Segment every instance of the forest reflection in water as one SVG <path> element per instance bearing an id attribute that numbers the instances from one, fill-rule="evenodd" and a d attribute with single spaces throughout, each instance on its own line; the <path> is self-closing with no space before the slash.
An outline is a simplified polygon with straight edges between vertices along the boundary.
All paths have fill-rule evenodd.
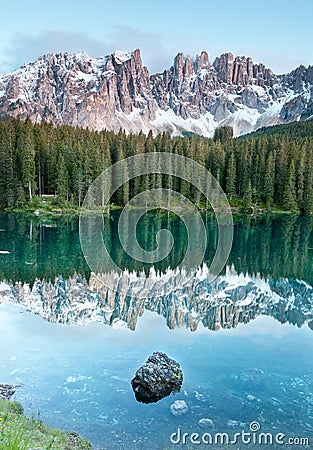
<path id="1" fill-rule="evenodd" d="M 213 285 L 206 282 L 205 273 L 214 254 L 217 238 L 217 226 L 213 217 L 207 217 L 208 246 L 205 259 L 196 276 L 186 284 L 177 268 L 184 255 L 187 235 L 184 225 L 173 216 L 151 213 L 144 216 L 138 225 L 137 233 L 140 244 L 147 249 L 154 249 L 156 232 L 162 227 L 168 227 L 174 236 L 175 244 L 169 257 L 153 266 L 156 275 L 170 274 L 169 285 L 176 287 L 174 293 L 165 292 L 166 283 L 162 284 L 163 296 L 154 286 L 147 298 L 138 298 L 134 295 L 117 295 L 105 288 L 100 277 L 115 280 L 110 274 L 90 272 L 80 247 L 78 218 L 45 219 L 9 214 L 0 214 L 0 250 L 6 252 L 0 255 L 0 320 L 5 340 L 0 356 L 0 377 L 6 382 L 23 386 L 16 392 L 16 400 L 21 401 L 27 414 L 33 418 L 39 411 L 42 419 L 51 426 L 74 431 L 88 438 L 96 448 L 133 450 L 171 448 L 169 438 L 179 425 L 187 432 L 226 432 L 249 431 L 249 424 L 257 420 L 263 432 L 284 433 L 288 436 L 312 438 L 313 384 L 312 372 L 313 284 L 313 218 L 286 215 L 278 217 L 235 217 L 233 247 L 225 270 Z M 180 363 L 184 373 L 184 382 L 181 392 L 148 407 L 136 403 L 130 384 L 136 370 L 154 350 L 164 351 Z M 105 219 L 104 239 L 112 256 L 121 268 L 129 271 L 142 272 L 144 266 L 125 255 L 119 241 L 117 231 L 118 212 Z M 185 400 L 189 413 L 176 417 L 171 414 L 171 406 L 176 399 Z M 202 428 L 203 419 L 211 420 L 214 428 L 207 430 Z"/>
<path id="2" fill-rule="evenodd" d="M 137 237 L 141 246 L 148 250 L 155 248 L 155 236 L 161 228 L 169 229 L 174 238 L 175 243 L 168 257 L 155 264 L 143 264 L 130 258 L 122 248 L 118 233 L 118 213 L 104 217 L 104 242 L 112 258 L 123 271 L 120 275 L 105 272 L 93 273 L 87 266 L 80 246 L 78 219 L 65 220 L 61 219 L 44 222 L 8 214 L 1 216 L 0 248 L 11 253 L 1 255 L 0 278 L 8 284 L 1 288 L 7 300 L 20 304 L 30 311 L 38 313 L 47 320 L 67 324 L 100 321 L 110 325 L 126 326 L 134 330 L 140 317 L 145 310 L 155 311 L 164 317 L 169 328 L 185 325 L 189 329 L 196 330 L 200 324 L 212 330 L 235 327 L 240 323 L 246 323 L 261 315 L 267 315 L 275 318 L 281 323 L 289 322 L 299 326 L 306 324 L 313 329 L 313 290 L 311 285 L 313 280 L 312 268 L 313 256 L 313 218 L 292 216 L 254 218 L 246 216 L 238 217 L 234 222 L 234 239 L 232 251 L 224 271 L 212 285 L 207 280 L 208 267 L 213 258 L 218 237 L 216 222 L 212 216 L 207 217 L 206 224 L 208 242 L 205 260 L 193 277 L 189 278 L 177 269 L 184 257 L 188 242 L 186 226 L 175 217 L 156 213 L 144 215 L 137 226 Z M 147 274 L 134 284 L 129 272 Z M 161 277 L 166 273 L 166 283 Z M 128 225 L 133 226 L 131 216 Z"/>
<path id="3" fill-rule="evenodd" d="M 37 279 L 49 281 L 61 274 L 65 280 L 77 272 L 88 280 L 90 276 L 90 270 L 83 256 L 79 239 L 79 225 L 77 217 L 45 220 L 6 213 L 1 213 L 0 218 L 0 250 L 11 252 L 0 256 L 0 279 L 15 282 L 23 282 L 32 283 Z M 258 274 L 263 277 L 300 279 L 308 283 L 313 283 L 313 218 L 285 215 L 263 217 L 239 216 L 234 218 L 234 238 L 232 250 L 227 262 L 227 266 L 233 266 L 236 272 L 253 275 Z M 145 214 L 138 224 L 137 237 L 140 244 L 145 250 L 153 250 L 156 245 L 155 237 L 158 231 L 163 228 L 168 229 L 174 237 L 174 245 L 168 257 L 155 264 L 144 264 L 129 257 L 122 248 L 118 235 L 118 221 L 119 213 L 113 213 L 109 216 L 104 216 L 104 241 L 110 255 L 121 269 L 139 273 L 144 270 L 148 274 L 152 266 L 157 273 L 164 273 L 167 269 L 175 270 L 184 258 L 188 242 L 187 231 L 184 224 L 175 216 L 154 212 Z M 215 252 L 218 236 L 216 221 L 213 216 L 208 216 L 206 221 L 207 239 L 207 246 L 204 263 L 210 264 Z M 130 219 L 129 226 L 133 226 Z"/>

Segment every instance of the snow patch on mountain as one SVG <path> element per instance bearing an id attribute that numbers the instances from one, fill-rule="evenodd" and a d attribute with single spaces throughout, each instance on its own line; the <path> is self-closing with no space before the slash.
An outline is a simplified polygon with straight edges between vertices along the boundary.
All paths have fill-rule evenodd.
<path id="1" fill-rule="evenodd" d="M 214 130 L 217 128 L 218 124 L 214 119 L 214 117 L 211 113 L 207 113 L 203 115 L 198 119 L 189 118 L 184 120 L 181 116 L 176 115 L 172 109 L 169 109 L 165 111 L 161 109 L 158 109 L 155 114 L 155 119 L 150 122 L 151 126 L 156 130 L 160 132 L 166 131 L 171 133 L 174 136 L 178 136 L 185 132 L 196 133 L 202 135 L 206 137 L 210 137 L 214 134 Z"/>
<path id="2" fill-rule="evenodd" d="M 211 138 L 216 128 L 222 125 L 233 126 L 235 137 L 250 132 L 261 127 L 313 117 L 313 67 L 301 66 L 289 74 L 276 75 L 262 64 L 254 64 L 250 58 L 236 57 L 229 53 L 222 55 L 210 65 L 206 51 L 193 59 L 180 53 L 175 57 L 173 66 L 162 73 L 150 75 L 147 68 L 143 66 L 139 49 L 128 52 L 120 51 L 98 58 L 90 58 L 85 52 L 49 54 L 40 57 L 33 63 L 28 63 L 12 73 L 0 76 L 0 115 L 7 115 L 24 119 L 28 117 L 34 122 L 45 120 L 57 124 L 87 127 L 98 130 L 105 128 L 117 131 L 123 127 L 128 133 L 148 132 L 152 130 L 154 134 L 167 130 L 175 136 L 187 133 L 196 133 Z"/>
<path id="3" fill-rule="evenodd" d="M 117 328 L 124 327 L 135 329 L 137 321 L 145 309 L 157 312 L 166 318 L 168 326 L 172 328 L 184 325 L 194 330 L 201 322 L 210 329 L 229 328 L 235 327 L 241 322 L 246 323 L 261 315 L 271 316 L 283 323 L 288 322 L 302 326 L 307 323 L 312 329 L 313 323 L 313 287 L 300 280 L 291 280 L 284 278 L 262 278 L 259 274 L 253 275 L 236 273 L 233 267 L 227 267 L 225 275 L 219 276 L 212 285 L 209 281 L 209 269 L 205 266 L 190 277 L 183 271 L 169 269 L 165 275 L 151 274 L 152 278 L 138 277 L 131 273 L 92 274 L 88 282 L 78 275 L 65 280 L 60 275 L 52 282 L 37 280 L 31 287 L 27 284 L 17 283 L 13 284 L 4 282 L 0 283 L 0 300 L 17 304 L 29 311 L 53 322 L 84 325 L 90 322 L 102 322 Z M 118 291 L 120 307 L 117 316 L 116 303 L 116 291 Z M 125 287 L 120 290 L 121 284 Z"/>
<path id="4" fill-rule="evenodd" d="M 113 55 L 114 56 L 117 63 L 122 64 L 127 61 L 131 59 L 132 55 L 132 53 L 131 51 L 125 52 L 118 50 L 114 52 Z"/>

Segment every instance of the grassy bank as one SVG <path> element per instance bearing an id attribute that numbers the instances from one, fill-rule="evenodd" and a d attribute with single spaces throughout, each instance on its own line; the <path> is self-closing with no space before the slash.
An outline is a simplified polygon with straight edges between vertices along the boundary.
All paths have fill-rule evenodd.
<path id="1" fill-rule="evenodd" d="M 45 426 L 41 420 L 31 419 L 24 415 L 22 406 L 17 402 L 12 402 L 8 400 L 0 400 L 0 450 L 80 450 L 91 450 L 91 444 L 86 440 L 81 438 L 75 433 L 66 433 L 59 430 L 51 429 Z"/>

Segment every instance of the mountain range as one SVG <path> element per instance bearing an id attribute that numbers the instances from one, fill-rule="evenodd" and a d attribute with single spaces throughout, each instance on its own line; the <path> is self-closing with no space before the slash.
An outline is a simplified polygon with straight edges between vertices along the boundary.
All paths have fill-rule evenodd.
<path id="1" fill-rule="evenodd" d="M 39 57 L 35 62 L 26 64 L 14 72 L 0 76 L 0 116 L 29 118 L 35 123 L 47 121 L 57 124 L 86 127 L 97 130 L 106 129 L 117 131 L 121 128 L 128 132 L 170 132 L 173 136 L 188 133 L 195 133 L 211 137 L 217 127 L 225 125 L 233 127 L 235 136 L 249 133 L 261 127 L 313 118 L 313 66 L 305 67 L 301 65 L 290 73 L 277 75 L 263 64 L 255 64 L 250 57 L 240 56 L 235 57 L 230 53 L 223 54 L 211 63 L 205 51 L 193 58 L 178 52 L 172 66 L 161 73 L 151 75 L 142 62 L 140 49 L 129 52 L 117 51 L 105 57 L 92 58 L 83 52 L 72 54 L 67 53 L 49 54 Z"/>
<path id="2" fill-rule="evenodd" d="M 101 322 L 116 328 L 125 327 L 135 331 L 138 320 L 146 310 L 156 313 L 165 318 L 167 326 L 171 329 L 183 326 L 194 331 L 200 326 L 216 331 L 222 328 L 235 328 L 241 323 L 247 323 L 261 316 L 269 316 L 281 323 L 289 323 L 299 327 L 306 326 L 313 331 L 313 288 L 303 281 L 284 278 L 264 278 L 236 272 L 233 267 L 226 267 L 226 275 L 221 275 L 211 284 L 208 280 L 208 269 L 205 265 L 195 276 L 187 281 L 183 273 L 169 270 L 165 278 L 154 276 L 138 279 L 126 271 L 121 274 L 113 273 L 92 273 L 88 281 L 78 274 L 66 279 L 60 276 L 51 281 L 37 279 L 33 285 L 20 282 L 0 282 L 0 300 L 18 305 L 50 322 L 81 325 L 93 322 Z"/>

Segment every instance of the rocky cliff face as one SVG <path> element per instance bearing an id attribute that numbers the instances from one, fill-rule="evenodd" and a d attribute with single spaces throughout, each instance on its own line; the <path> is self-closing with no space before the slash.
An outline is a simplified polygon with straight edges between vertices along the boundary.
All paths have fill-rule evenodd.
<path id="1" fill-rule="evenodd" d="M 275 279 L 264 280 L 258 276 L 254 277 L 236 273 L 228 267 L 226 275 L 218 277 L 213 285 L 208 282 L 207 277 L 199 274 L 184 284 L 184 275 L 178 272 L 168 273 L 165 282 L 156 278 L 143 280 L 139 283 L 126 273 L 121 275 L 113 274 L 92 274 L 89 282 L 78 275 L 66 280 L 60 276 L 53 282 L 37 280 L 31 288 L 26 284 L 18 283 L 12 284 L 0 283 L 0 299 L 17 304 L 49 321 L 70 324 L 82 324 L 94 321 L 99 321 L 114 327 L 127 327 L 135 331 L 137 322 L 146 309 L 164 317 L 169 328 L 184 326 L 195 331 L 200 324 L 212 330 L 223 328 L 234 328 L 240 323 L 247 323 L 261 315 L 270 316 L 282 323 L 290 323 L 300 327 L 306 325 L 313 329 L 313 287 L 299 280 Z"/>
<path id="2" fill-rule="evenodd" d="M 129 132 L 168 131 L 175 135 L 180 134 L 184 131 L 197 133 L 211 137 L 216 127 L 223 125 L 232 125 L 237 136 L 264 126 L 291 121 L 313 118 L 313 67 L 299 67 L 287 75 L 276 75 L 262 64 L 254 64 L 251 58 L 234 56 L 230 53 L 223 54 L 211 64 L 207 53 L 203 52 L 194 58 L 179 53 L 175 58 L 173 66 L 161 74 L 150 75 L 147 68 L 143 66 L 139 49 L 128 53 L 116 52 L 105 57 L 94 59 L 84 53 L 68 54 L 51 54 L 40 57 L 34 63 L 26 64 L 16 71 L 0 77 L 0 114 L 23 118 L 30 117 L 33 122 L 51 121 L 55 124 L 77 125 L 99 130 L 105 128 L 117 131 L 122 128 Z"/>

